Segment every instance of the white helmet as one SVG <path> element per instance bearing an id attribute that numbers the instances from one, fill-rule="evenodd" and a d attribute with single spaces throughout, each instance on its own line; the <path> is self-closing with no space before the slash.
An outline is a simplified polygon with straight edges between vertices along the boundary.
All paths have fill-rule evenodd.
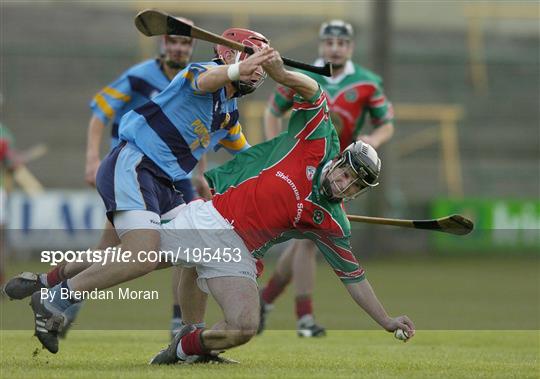
<path id="1" fill-rule="evenodd" d="M 374 148 L 370 145 L 361 141 L 357 141 L 345 148 L 338 159 L 332 162 L 323 171 L 323 178 L 321 187 L 322 193 L 332 201 L 348 201 L 353 199 L 370 188 L 378 185 L 378 179 L 381 167 L 381 162 Z M 336 179 L 344 175 L 354 178 L 345 187 L 339 185 Z"/>
<path id="2" fill-rule="evenodd" d="M 332 20 L 322 24 L 319 31 L 319 36 L 320 40 L 322 40 L 335 37 L 341 39 L 352 40 L 354 35 L 353 27 L 348 23 L 342 20 Z"/>

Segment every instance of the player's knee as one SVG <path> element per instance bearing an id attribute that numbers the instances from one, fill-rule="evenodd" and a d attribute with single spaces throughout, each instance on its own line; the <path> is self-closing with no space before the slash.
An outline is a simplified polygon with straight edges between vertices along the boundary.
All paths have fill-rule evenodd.
<path id="1" fill-rule="evenodd" d="M 235 344 L 236 346 L 244 344 L 250 341 L 256 334 L 257 328 L 250 327 L 245 329 L 240 329 L 236 331 L 234 341 L 235 339 Z"/>
<path id="2" fill-rule="evenodd" d="M 238 324 L 235 329 L 234 334 L 234 341 L 236 346 L 244 344 L 251 340 L 256 334 L 258 326 L 258 323 L 250 321 L 245 321 Z"/>
<path id="3" fill-rule="evenodd" d="M 252 329 L 248 330 L 242 330 L 238 340 L 238 345 L 240 345 L 244 344 L 248 342 L 255 336 L 256 332 L 257 331 Z"/>

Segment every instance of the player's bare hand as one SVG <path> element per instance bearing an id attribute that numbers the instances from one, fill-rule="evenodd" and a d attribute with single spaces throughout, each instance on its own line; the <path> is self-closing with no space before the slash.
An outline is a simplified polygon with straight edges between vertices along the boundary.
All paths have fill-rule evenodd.
<path id="1" fill-rule="evenodd" d="M 203 175 L 197 175 L 193 177 L 193 183 L 196 190 L 199 196 L 200 196 L 207 200 L 211 200 L 212 196 L 212 194 L 209 186 L 207 181 L 204 177 Z"/>
<path id="2" fill-rule="evenodd" d="M 97 186 L 96 185 L 96 177 L 99 166 L 101 162 L 98 158 L 97 160 L 91 160 L 87 161 L 85 171 L 85 180 L 87 184 L 93 187 Z"/>
<path id="3" fill-rule="evenodd" d="M 398 329 L 401 329 L 406 332 L 410 339 L 415 335 L 415 327 L 413 322 L 406 315 L 402 315 L 394 318 L 390 318 L 385 322 L 383 326 L 387 331 L 392 332 Z"/>
<path id="4" fill-rule="evenodd" d="M 248 81 L 252 79 L 252 75 L 257 71 L 262 75 L 262 70 L 261 65 L 268 61 L 272 56 L 274 49 L 269 47 L 266 47 L 256 52 L 241 62 L 239 66 L 240 80 L 244 81 Z"/>
<path id="5" fill-rule="evenodd" d="M 281 82 L 286 73 L 283 62 L 281 56 L 277 50 L 274 50 L 268 60 L 264 63 L 262 65 L 264 69 L 268 74 L 273 79 L 277 82 Z"/>

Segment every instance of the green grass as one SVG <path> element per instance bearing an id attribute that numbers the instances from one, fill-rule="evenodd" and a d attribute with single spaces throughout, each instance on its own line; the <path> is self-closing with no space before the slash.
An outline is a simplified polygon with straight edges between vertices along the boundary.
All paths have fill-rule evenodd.
<path id="1" fill-rule="evenodd" d="M 150 367 L 146 364 L 150 357 L 167 344 L 167 328 L 170 315 L 170 271 L 163 270 L 129 283 L 131 289 L 158 289 L 161 298 L 156 301 L 93 301 L 86 304 L 67 340 L 61 342 L 61 351 L 54 356 L 39 348 L 39 343 L 32 336 L 32 316 L 26 301 L 0 302 L 0 338 L 1 378 L 102 377 L 156 377 L 251 377 L 303 377 L 318 378 L 341 377 L 388 377 L 411 378 L 467 377 L 536 378 L 540 376 L 539 358 L 540 354 L 540 280 L 538 259 L 443 259 L 381 260 L 365 262 L 368 277 L 389 312 L 394 315 L 406 313 L 415 321 L 419 333 L 411 342 L 404 344 L 378 328 L 350 299 L 339 282 L 324 263 L 318 266 L 315 307 L 318 320 L 330 329 L 329 337 L 319 340 L 305 340 L 296 338 L 292 290 L 288 291 L 277 303 L 269 321 L 269 331 L 242 347 L 225 354 L 241 361 L 242 365 L 231 367 Z M 8 266 L 8 275 L 24 270 L 44 270 L 42 265 L 17 263 Z M 209 324 L 219 319 L 220 312 L 215 303 L 210 301 L 207 320 Z M 266 268 L 266 278 L 272 270 L 271 266 Z"/>
<path id="2" fill-rule="evenodd" d="M 403 343 L 394 339 L 391 334 L 374 331 L 331 331 L 328 337 L 320 340 L 309 340 L 297 338 L 292 331 L 271 331 L 243 346 L 225 354 L 241 361 L 241 365 L 227 366 L 192 366 L 154 367 L 147 364 L 148 359 L 165 345 L 164 331 L 73 331 L 69 337 L 69 344 L 64 341 L 61 352 L 54 356 L 39 348 L 37 341 L 30 337 L 31 333 L 19 331 L 2 331 L 2 378 L 49 378 L 53 377 L 80 378 L 174 378 L 227 378 L 231 377 L 258 378 L 276 377 L 343 378 L 359 377 L 364 378 L 463 378 L 467 377 L 500 378 L 537 378 L 540 373 L 538 363 L 538 341 L 539 335 L 537 331 L 421 331 L 410 343 Z"/>

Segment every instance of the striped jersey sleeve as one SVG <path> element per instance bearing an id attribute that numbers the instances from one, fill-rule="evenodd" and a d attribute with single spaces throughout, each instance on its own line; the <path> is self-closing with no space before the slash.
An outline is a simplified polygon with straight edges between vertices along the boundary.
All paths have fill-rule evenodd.
<path id="1" fill-rule="evenodd" d="M 198 81 L 199 75 L 208 70 L 209 66 L 196 63 L 191 63 L 183 72 L 183 76 L 187 81 L 191 87 L 195 94 L 200 94 L 204 93 L 198 86 Z"/>
<path id="2" fill-rule="evenodd" d="M 290 137 L 303 140 L 311 139 L 324 138 L 335 130 L 329 117 L 329 110 L 327 102 L 327 98 L 320 85 L 317 92 L 310 100 L 306 100 L 297 95 L 294 97 L 293 110 L 288 126 L 287 132 Z"/>
<path id="3" fill-rule="evenodd" d="M 377 127 L 387 123 L 393 121 L 394 115 L 392 104 L 389 101 L 384 94 L 380 86 L 376 86 L 375 90 L 369 99 L 369 103 L 368 104 L 371 121 L 374 127 Z"/>
<path id="4" fill-rule="evenodd" d="M 284 86 L 278 85 L 275 90 L 271 95 L 268 102 L 268 107 L 271 113 L 278 117 L 282 116 L 293 107 L 294 100 L 293 99 L 295 94 L 294 90 Z"/>
<path id="5" fill-rule="evenodd" d="M 221 147 L 225 148 L 228 152 L 232 154 L 236 154 L 247 150 L 250 146 L 246 139 L 244 134 L 243 134 L 241 125 L 238 121 L 235 126 L 231 128 L 225 138 L 221 139 L 217 148 Z"/>
<path id="6" fill-rule="evenodd" d="M 323 255 L 325 259 L 331 266 L 338 277 L 344 284 L 359 282 L 365 279 L 365 274 L 364 269 L 360 267 L 358 262 L 353 254 L 351 250 L 349 237 L 333 237 L 319 233 L 318 233 L 316 237 L 311 237 Z"/>
<path id="7" fill-rule="evenodd" d="M 131 86 L 128 75 L 124 74 L 115 81 L 105 87 L 95 95 L 91 102 L 90 106 L 94 115 L 98 117 L 104 124 L 108 124 L 112 120 L 113 120 L 117 112 L 121 109 L 131 100 L 132 92 Z"/>

